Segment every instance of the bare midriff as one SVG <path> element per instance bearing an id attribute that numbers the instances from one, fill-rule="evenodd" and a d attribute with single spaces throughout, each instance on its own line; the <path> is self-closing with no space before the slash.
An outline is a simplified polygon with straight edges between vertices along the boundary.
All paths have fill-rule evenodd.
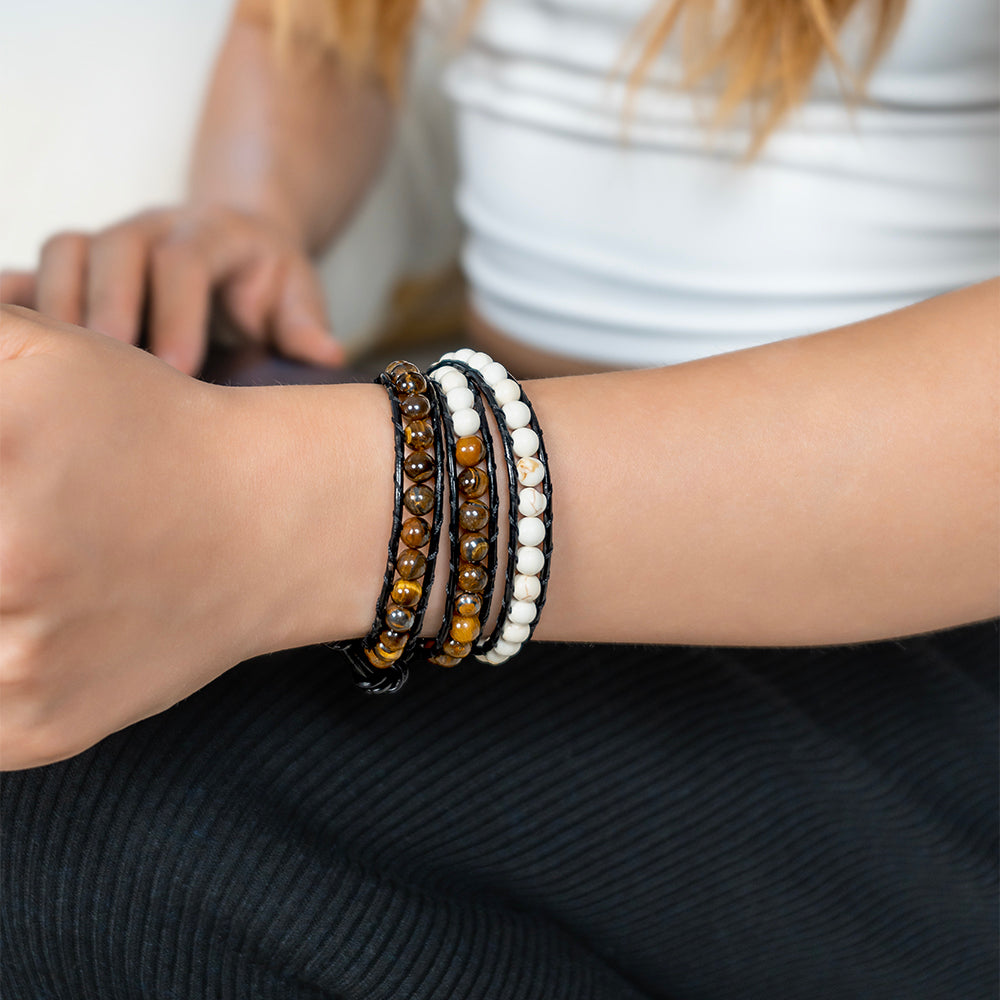
<path id="1" fill-rule="evenodd" d="M 485 319 L 470 305 L 467 309 L 467 324 L 471 344 L 503 364 L 518 378 L 524 379 L 595 373 L 619 369 L 628 366 L 602 365 L 536 349 L 511 338 Z"/>

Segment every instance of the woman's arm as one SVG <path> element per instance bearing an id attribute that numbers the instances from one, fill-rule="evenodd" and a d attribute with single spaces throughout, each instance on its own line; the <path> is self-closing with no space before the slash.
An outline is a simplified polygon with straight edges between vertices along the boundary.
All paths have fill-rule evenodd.
<path id="1" fill-rule="evenodd" d="M 908 635 L 991 617 L 1000 607 L 1000 278 L 847 327 L 663 369 L 544 380 L 525 384 L 544 431 L 553 480 L 554 550 L 548 600 L 535 635 L 539 640 L 762 645 L 843 643 Z M 273 454 L 309 454 L 280 485 L 277 467 L 266 474 L 286 505 L 306 497 L 317 506 L 294 563 L 310 576 L 301 630 L 282 638 L 290 646 L 336 635 L 331 610 L 352 597 L 339 630 L 358 635 L 368 628 L 381 578 L 391 501 L 391 441 L 383 389 L 354 386 L 351 398 L 304 386 L 260 398 L 260 431 L 284 438 Z M 344 510 L 354 521 L 347 580 L 324 571 L 341 556 L 320 512 L 328 483 L 323 454 L 345 424 L 365 471 L 365 493 Z M 299 419 L 284 419 L 286 405 L 302 413 Z M 263 416 L 274 405 L 282 416 Z"/>
<path id="2" fill-rule="evenodd" d="M 375 177 L 391 130 L 391 106 L 381 86 L 371 79 L 347 74 L 307 21 L 279 48 L 263 0 L 241 0 L 220 53 L 193 153 L 189 194 L 183 205 L 147 211 L 95 233 L 64 232 L 49 238 L 42 249 L 36 273 L 6 273 L 0 282 L 1 300 L 34 308 L 58 320 L 85 326 L 129 343 L 138 342 L 146 315 L 150 350 L 186 373 L 198 371 L 204 355 L 211 303 L 221 302 L 231 323 L 251 340 L 268 341 L 285 354 L 323 365 L 342 362 L 343 350 L 330 335 L 322 290 L 308 258 L 337 234 Z"/>
<path id="3" fill-rule="evenodd" d="M 900 636 L 990 617 L 998 612 L 1000 512 L 1000 344 L 996 279 L 849 327 L 664 369 L 544 380 L 527 385 L 546 437 L 554 495 L 554 550 L 548 597 L 538 639 L 729 644 L 824 644 Z M 6 308 L 0 340 L 0 455 L 3 513 L 0 529 L 0 750 L 4 768 L 27 767 L 73 755 L 118 728 L 166 708 L 240 660 L 270 650 L 365 634 L 370 624 L 383 572 L 391 516 L 393 445 L 386 395 L 379 385 L 234 389 L 196 382 L 111 339 Z M 441 618 L 443 573 L 435 586 L 428 627 Z"/>

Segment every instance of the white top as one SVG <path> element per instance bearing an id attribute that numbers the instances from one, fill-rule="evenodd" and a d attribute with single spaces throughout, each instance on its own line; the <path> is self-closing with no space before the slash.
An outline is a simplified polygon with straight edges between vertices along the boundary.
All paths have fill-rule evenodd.
<path id="1" fill-rule="evenodd" d="M 910 0 L 901 30 L 871 79 L 867 100 L 851 117 L 830 66 L 821 67 L 810 96 L 749 166 L 739 163 L 750 137 L 745 123 L 727 128 L 711 146 L 697 115 L 712 106 L 712 95 L 691 96 L 677 87 L 678 52 L 669 45 L 638 100 L 627 136 L 623 131 L 620 55 L 652 0 L 488 0 L 471 40 L 450 66 L 445 86 L 457 105 L 462 180 L 457 201 L 468 231 L 463 257 L 475 304 L 485 318 L 515 338 L 544 350 L 612 364 L 645 366 L 674 363 L 824 329 L 878 314 L 1000 273 L 1000 22 L 996 0 Z M 846 58 L 856 65 L 864 52 L 866 3 L 841 35 Z"/>

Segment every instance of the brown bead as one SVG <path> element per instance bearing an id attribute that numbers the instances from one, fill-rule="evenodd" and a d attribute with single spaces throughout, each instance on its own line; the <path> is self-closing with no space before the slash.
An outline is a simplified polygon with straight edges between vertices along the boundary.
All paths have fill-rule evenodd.
<path id="1" fill-rule="evenodd" d="M 485 589 L 487 582 L 487 573 L 479 566 L 464 563 L 460 568 L 457 582 L 460 590 L 469 593 L 480 593 Z"/>
<path id="2" fill-rule="evenodd" d="M 381 631 L 379 638 L 379 644 L 388 650 L 395 651 L 402 650 L 410 637 L 407 631 L 400 631 L 390 630 Z"/>
<path id="3" fill-rule="evenodd" d="M 426 449 L 432 447 L 434 443 L 433 425 L 423 420 L 414 420 L 406 425 L 404 432 L 404 438 L 407 445 L 413 449 Z"/>
<path id="4" fill-rule="evenodd" d="M 460 437 L 455 443 L 455 454 L 458 464 L 464 467 L 475 466 L 483 457 L 483 444 L 481 439 L 476 436 Z"/>
<path id="5" fill-rule="evenodd" d="M 404 491 L 404 504 L 409 511 L 416 515 L 426 514 L 433 509 L 435 502 L 435 495 L 433 490 L 423 485 L 412 485 Z"/>
<path id="6" fill-rule="evenodd" d="M 451 638 L 458 642 L 466 643 L 470 643 L 480 635 L 481 629 L 480 622 L 475 618 L 457 616 L 452 618 L 450 628 L 450 634 Z"/>
<path id="7" fill-rule="evenodd" d="M 397 556 L 396 567 L 399 574 L 404 580 L 410 581 L 415 580 L 423 576 L 426 566 L 426 558 L 424 554 L 414 549 L 406 549 Z"/>
<path id="8" fill-rule="evenodd" d="M 482 600 L 477 594 L 469 593 L 462 593 L 457 596 L 455 605 L 455 609 L 459 615 L 474 618 L 479 616 L 482 608 Z"/>
<path id="9" fill-rule="evenodd" d="M 474 498 L 483 495 L 488 487 L 488 478 L 486 473 L 479 468 L 464 468 L 458 477 L 458 486 L 463 495 L 468 498 Z"/>
<path id="10" fill-rule="evenodd" d="M 441 654 L 429 658 L 428 661 L 433 664 L 444 667 L 453 667 L 461 662 L 460 658 Z"/>
<path id="11" fill-rule="evenodd" d="M 394 606 L 390 606 L 385 616 L 385 622 L 393 631 L 405 632 L 411 629 L 415 620 L 413 612 L 404 607 Z"/>
<path id="12" fill-rule="evenodd" d="M 478 531 L 486 525 L 488 520 L 488 511 L 484 505 L 475 501 L 467 501 L 459 507 L 459 521 L 462 528 L 469 531 Z"/>
<path id="13" fill-rule="evenodd" d="M 381 652 L 380 644 L 377 644 L 375 648 L 371 649 L 365 648 L 364 651 L 366 657 L 373 666 L 380 669 L 385 669 L 389 667 L 399 654 L 388 658 Z"/>
<path id="14" fill-rule="evenodd" d="M 389 648 L 380 641 L 375 644 L 374 650 L 380 658 L 389 662 L 393 662 L 401 656 L 402 652 L 402 648 L 393 650 Z"/>
<path id="15" fill-rule="evenodd" d="M 458 642 L 453 639 L 449 639 L 442 644 L 442 650 L 446 655 L 458 658 L 463 658 L 469 655 L 472 646 L 468 643 Z"/>
<path id="16" fill-rule="evenodd" d="M 422 518 L 412 517 L 403 522 L 401 529 L 401 538 L 403 543 L 410 548 L 419 548 L 425 545 L 429 539 L 430 528 L 427 522 Z"/>
<path id="17" fill-rule="evenodd" d="M 472 534 L 463 537 L 460 543 L 460 552 L 461 558 L 471 563 L 480 562 L 486 558 L 488 551 L 488 543 L 486 538 L 481 535 Z"/>
<path id="18" fill-rule="evenodd" d="M 424 419 L 430 414 L 430 404 L 428 398 L 422 395 L 407 395 L 400 402 L 400 408 L 403 416 L 409 419 Z"/>
<path id="19" fill-rule="evenodd" d="M 403 360 L 397 360 L 392 362 L 386 367 L 385 371 L 392 377 L 400 373 L 407 372 L 419 372 L 419 368 L 411 362 Z"/>
<path id="20" fill-rule="evenodd" d="M 408 477 L 416 483 L 424 482 L 433 476 L 436 468 L 434 457 L 425 451 L 415 451 L 406 456 L 404 463 L 404 468 Z"/>
<path id="21" fill-rule="evenodd" d="M 391 596 L 392 600 L 397 604 L 404 607 L 411 607 L 418 602 L 422 594 L 422 587 L 420 583 L 404 579 L 400 579 L 395 582 L 392 589 Z"/>
<path id="22" fill-rule="evenodd" d="M 392 375 L 392 380 L 398 392 L 402 395 L 416 394 L 425 392 L 427 388 L 427 382 L 425 377 L 417 371 L 398 371 Z"/>

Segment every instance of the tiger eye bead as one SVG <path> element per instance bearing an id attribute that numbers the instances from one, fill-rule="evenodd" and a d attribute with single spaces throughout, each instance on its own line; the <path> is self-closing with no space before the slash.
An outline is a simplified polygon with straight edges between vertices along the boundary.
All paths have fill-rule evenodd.
<path id="1" fill-rule="evenodd" d="M 460 569 L 457 582 L 460 590 L 469 593 L 480 593 L 485 589 L 487 582 L 487 574 L 481 567 L 469 564 L 463 564 Z"/>
<path id="2" fill-rule="evenodd" d="M 416 515 L 426 514 L 433 509 L 435 501 L 434 491 L 425 485 L 412 485 L 404 491 L 404 504 L 409 511 Z"/>
<path id="3" fill-rule="evenodd" d="M 415 420 L 408 423 L 404 431 L 404 439 L 407 445 L 414 450 L 430 448 L 434 443 L 433 425 L 423 420 Z"/>
<path id="4" fill-rule="evenodd" d="M 402 395 L 416 394 L 425 392 L 427 388 L 427 382 L 425 377 L 417 371 L 398 371 L 392 375 L 392 380 L 398 392 Z"/>
<path id="5" fill-rule="evenodd" d="M 483 457 L 483 444 L 481 438 L 473 436 L 459 438 L 455 443 L 455 454 L 458 464 L 464 467 L 475 466 Z"/>
<path id="6" fill-rule="evenodd" d="M 402 632 L 409 631 L 413 626 L 415 619 L 413 612 L 404 607 L 397 606 L 393 606 L 386 612 L 385 621 L 391 630 Z"/>
<path id="7" fill-rule="evenodd" d="M 406 549 L 397 557 L 396 567 L 400 577 L 407 581 L 415 580 L 423 576 L 426 566 L 426 558 L 424 554 L 414 549 Z"/>
<path id="8" fill-rule="evenodd" d="M 442 644 L 442 650 L 445 655 L 461 659 L 469 655 L 472 646 L 468 643 L 458 642 L 453 639 L 450 639 Z"/>
<path id="9" fill-rule="evenodd" d="M 430 404 L 428 398 L 422 395 L 407 395 L 400 402 L 400 408 L 403 416 L 411 420 L 416 419 L 422 420 L 428 416 L 430 412 Z"/>
<path id="10" fill-rule="evenodd" d="M 404 461 L 404 468 L 408 477 L 416 483 L 424 482 L 433 476 L 436 468 L 434 457 L 425 451 L 416 451 L 408 454 Z"/>
<path id="11" fill-rule="evenodd" d="M 462 593 L 458 595 L 455 605 L 455 608 L 459 615 L 474 618 L 479 616 L 482 609 L 482 600 L 477 594 L 469 593 Z"/>
<path id="12" fill-rule="evenodd" d="M 463 495 L 468 498 L 474 498 L 483 495 L 488 487 L 488 477 L 484 471 L 477 468 L 470 467 L 463 470 L 458 477 L 458 486 Z"/>
<path id="13" fill-rule="evenodd" d="M 422 586 L 417 582 L 403 579 L 399 579 L 394 583 L 391 594 L 391 599 L 397 604 L 403 607 L 411 607 L 419 602 L 422 592 Z"/>
<path id="14" fill-rule="evenodd" d="M 372 649 L 364 649 L 365 656 L 374 667 L 381 669 L 386 669 L 399 657 L 400 653 L 394 654 L 387 650 L 379 643 Z"/>
<path id="15" fill-rule="evenodd" d="M 460 552 L 461 558 L 471 563 L 479 562 L 486 558 L 488 551 L 488 543 L 486 538 L 481 535 L 468 535 L 461 540 L 460 545 Z"/>
<path id="16" fill-rule="evenodd" d="M 428 661 L 433 664 L 444 667 L 453 667 L 461 662 L 460 658 L 441 654 L 429 658 Z"/>
<path id="17" fill-rule="evenodd" d="M 459 509 L 459 521 L 462 528 L 469 531 L 478 531 L 486 525 L 488 520 L 488 510 L 483 504 L 473 501 L 469 501 L 462 504 Z"/>
<path id="18" fill-rule="evenodd" d="M 450 634 L 451 638 L 458 642 L 466 643 L 470 643 L 480 635 L 481 629 L 481 625 L 477 619 L 468 617 L 457 616 L 452 618 L 450 626 Z"/>
<path id="19" fill-rule="evenodd" d="M 385 369 L 392 379 L 397 375 L 406 372 L 419 372 L 418 366 L 408 361 L 401 360 L 397 360 L 390 363 Z"/>
<path id="20" fill-rule="evenodd" d="M 402 650 L 409 638 L 408 632 L 402 631 L 390 630 L 381 631 L 379 638 L 379 644 L 388 650 L 393 651 Z"/>
<path id="21" fill-rule="evenodd" d="M 411 548 L 419 548 L 425 545 L 429 539 L 430 527 L 424 519 L 417 517 L 412 517 L 403 522 L 401 529 L 401 539 L 403 544 Z"/>

